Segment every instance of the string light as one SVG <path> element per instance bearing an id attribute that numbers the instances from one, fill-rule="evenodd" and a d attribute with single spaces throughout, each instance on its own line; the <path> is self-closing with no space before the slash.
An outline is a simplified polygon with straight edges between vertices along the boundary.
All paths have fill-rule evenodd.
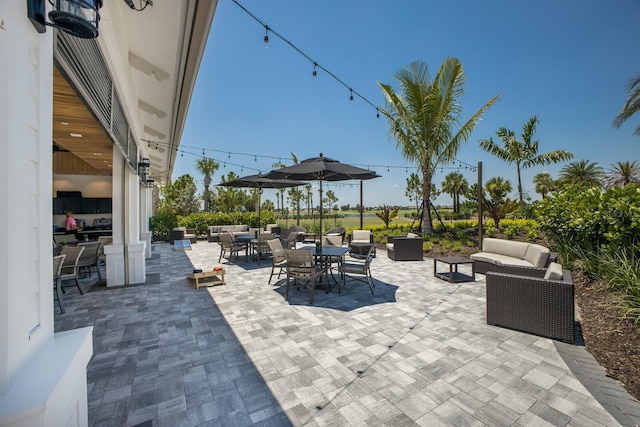
<path id="1" fill-rule="evenodd" d="M 265 26 L 265 33 L 264 40 L 265 48 L 268 48 L 269 38 L 268 34 L 269 30 L 269 27 L 267 26 Z"/>
<path id="2" fill-rule="evenodd" d="M 365 97 L 353 89 L 333 73 L 313 59 L 294 44 L 270 27 L 247 9 L 236 0 L 232 0 L 235 4 L 256 21 L 265 28 L 265 47 L 268 42 L 268 33 L 270 32 L 290 46 L 297 52 L 314 65 L 314 70 L 311 74 L 315 77 L 317 75 L 316 68 L 318 68 L 322 70 L 343 86 L 351 91 L 350 99 L 353 101 L 353 95 L 357 96 L 372 107 L 378 109 L 378 107 Z"/>
<path id="3" fill-rule="evenodd" d="M 353 95 L 353 91 L 350 87 L 349 91 L 350 89 L 350 95 L 349 99 L 352 104 L 354 99 Z"/>
<path id="4" fill-rule="evenodd" d="M 317 69 L 316 71 L 317 66 L 317 62 L 314 62 L 314 67 L 312 73 L 312 75 L 314 79 L 317 77 Z"/>

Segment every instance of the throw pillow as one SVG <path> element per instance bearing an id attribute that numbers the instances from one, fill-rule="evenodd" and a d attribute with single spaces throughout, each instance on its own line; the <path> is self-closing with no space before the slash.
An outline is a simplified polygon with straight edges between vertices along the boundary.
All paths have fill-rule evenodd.
<path id="1" fill-rule="evenodd" d="M 562 280 L 563 276 L 563 270 L 562 265 L 554 262 L 552 262 L 548 267 L 545 273 L 544 278 L 544 279 L 557 280 Z"/>

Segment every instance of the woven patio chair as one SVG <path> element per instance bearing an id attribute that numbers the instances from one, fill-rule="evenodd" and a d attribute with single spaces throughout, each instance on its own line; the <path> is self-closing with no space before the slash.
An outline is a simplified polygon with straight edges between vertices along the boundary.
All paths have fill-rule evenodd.
<path id="1" fill-rule="evenodd" d="M 286 270 L 287 261 L 285 251 L 280 240 L 278 239 L 267 240 L 270 248 L 272 256 L 272 267 L 271 272 L 268 283 L 270 284 L 276 268 L 279 268 L 278 277 L 276 278 L 280 279 L 280 276 L 284 269 Z"/>
<path id="2" fill-rule="evenodd" d="M 81 295 L 84 295 L 78 281 L 78 261 L 85 248 L 81 246 L 71 247 L 67 246 L 62 249 L 61 254 L 66 256 L 64 260 L 60 277 L 61 283 L 61 289 L 64 293 L 64 282 L 73 279 Z"/>
<path id="3" fill-rule="evenodd" d="M 218 263 L 227 252 L 229 255 L 229 262 L 231 263 L 232 259 L 235 254 L 237 260 L 241 250 L 245 250 L 246 253 L 245 258 L 248 256 L 248 244 L 235 242 L 233 237 L 230 233 L 225 231 L 219 234 L 219 242 L 221 247 L 221 251 Z"/>
<path id="4" fill-rule="evenodd" d="M 311 250 L 307 249 L 300 249 L 296 250 L 285 250 L 285 253 L 287 262 L 286 266 L 287 270 L 287 279 L 285 291 L 285 301 L 288 301 L 290 282 L 292 278 L 296 283 L 297 289 L 300 290 L 299 281 L 305 281 L 310 290 L 309 304 L 313 304 L 313 300 L 315 287 L 325 270 L 322 266 L 316 264 L 313 256 Z"/>
<path id="5" fill-rule="evenodd" d="M 85 249 L 82 253 L 78 261 L 77 265 L 79 272 L 85 270 L 88 272 L 89 277 L 91 277 L 91 268 L 95 267 L 98 274 L 99 280 L 102 280 L 100 270 L 98 264 L 98 256 L 101 243 L 98 241 L 93 242 L 79 243 L 77 247 L 84 247 Z"/>
<path id="6" fill-rule="evenodd" d="M 340 273 L 342 284 L 345 284 L 347 274 L 353 281 L 360 281 L 368 284 L 372 294 L 375 294 L 373 289 L 375 286 L 371 273 L 370 266 L 373 260 L 373 253 L 375 249 L 375 244 L 372 243 L 364 259 L 360 256 L 349 258 L 349 261 L 344 261 L 338 266 L 338 270 Z M 355 277 L 352 276 L 363 276 L 365 278 Z"/>
<path id="7" fill-rule="evenodd" d="M 62 314 L 66 313 L 65 312 L 62 301 L 61 278 L 61 272 L 64 261 L 66 255 L 59 255 L 53 257 L 53 275 L 54 295 L 58 302 L 59 307 Z"/>

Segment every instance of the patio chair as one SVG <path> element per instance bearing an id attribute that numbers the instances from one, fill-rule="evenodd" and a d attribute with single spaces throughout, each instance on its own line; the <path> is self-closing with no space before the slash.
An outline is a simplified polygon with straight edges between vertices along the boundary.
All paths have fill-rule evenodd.
<path id="1" fill-rule="evenodd" d="M 285 250 L 285 253 L 287 262 L 286 266 L 287 270 L 287 279 L 285 291 L 285 301 L 288 301 L 290 282 L 292 278 L 296 283 L 297 288 L 299 291 L 299 285 L 298 281 L 305 281 L 310 289 L 310 293 L 309 304 L 313 304 L 313 300 L 315 287 L 319 280 L 323 275 L 325 269 L 321 266 L 316 264 L 313 256 L 311 250 L 307 249 L 300 249 L 296 250 Z"/>
<path id="2" fill-rule="evenodd" d="M 295 249 L 298 239 L 297 240 L 298 233 L 285 230 L 287 234 L 281 235 L 281 240 L 282 244 L 285 249 Z"/>
<path id="3" fill-rule="evenodd" d="M 323 236 L 322 242 L 322 246 L 336 246 L 338 247 L 342 246 L 342 237 L 339 235 L 326 235 L 328 236 Z"/>
<path id="4" fill-rule="evenodd" d="M 60 277 L 62 292 L 65 292 L 63 282 L 73 279 L 81 295 L 84 295 L 78 281 L 78 262 L 82 253 L 86 249 L 81 246 L 71 247 L 67 246 L 62 249 L 61 254 L 66 256 L 64 260 Z"/>
<path id="5" fill-rule="evenodd" d="M 61 280 L 61 272 L 64 261 L 66 255 L 53 256 L 53 275 L 54 295 L 58 302 L 59 307 L 62 314 L 66 313 L 65 312 L 62 301 Z"/>
<path id="6" fill-rule="evenodd" d="M 553 263 L 546 268 L 505 265 L 496 265 L 496 271 L 487 271 L 486 276 L 486 320 L 487 324 L 513 329 L 573 344 L 575 339 L 574 285 L 570 270 L 563 270 L 561 264 Z"/>
<path id="7" fill-rule="evenodd" d="M 53 238 L 57 245 L 65 245 L 69 244 L 73 245 L 77 244 L 78 241 L 75 234 L 65 234 L 61 235 L 54 235 Z"/>
<path id="8" fill-rule="evenodd" d="M 102 265 L 106 266 L 106 256 L 104 252 L 104 247 L 112 244 L 113 240 L 114 239 L 110 236 L 102 236 L 98 237 L 98 239 L 99 244 L 100 242 L 100 247 L 98 253 L 98 266 Z"/>
<path id="9" fill-rule="evenodd" d="M 367 244 L 374 244 L 374 249 L 372 255 L 374 257 L 376 257 L 376 251 L 374 239 L 373 231 L 369 230 L 353 230 L 348 238 L 348 244 L 351 249 L 350 251 L 352 255 L 359 254 L 362 258 L 365 254 L 365 251 L 368 251 L 368 248 Z"/>
<path id="10" fill-rule="evenodd" d="M 340 236 L 341 240 L 340 244 L 341 246 L 344 241 L 346 230 L 344 227 L 334 227 L 326 232 L 326 236 Z"/>
<path id="11" fill-rule="evenodd" d="M 374 289 L 375 285 L 371 274 L 370 265 L 373 260 L 373 252 L 375 249 L 375 244 L 372 243 L 364 259 L 359 256 L 351 258 L 347 261 L 342 262 L 338 267 L 338 271 L 340 272 L 342 284 L 345 284 L 347 275 L 352 276 L 356 275 L 366 276 L 363 278 L 355 277 L 351 277 L 352 280 L 361 281 L 368 284 L 372 294 L 374 294 Z"/>
<path id="12" fill-rule="evenodd" d="M 280 240 L 278 239 L 272 239 L 267 241 L 271 251 L 272 257 L 272 267 L 271 272 L 268 283 L 270 284 L 272 277 L 275 273 L 275 269 L 279 267 L 278 278 L 280 280 L 280 276 L 283 270 L 285 270 L 287 262 L 285 251 Z"/>
<path id="13" fill-rule="evenodd" d="M 267 243 L 271 240 L 275 239 L 275 233 L 259 233 L 257 239 L 255 246 L 255 255 L 256 253 L 258 264 L 262 254 L 266 254 L 271 252 L 270 245 Z"/>
<path id="14" fill-rule="evenodd" d="M 98 274 L 99 280 L 102 280 L 100 270 L 98 266 L 98 255 L 101 243 L 98 241 L 93 242 L 79 243 L 78 246 L 83 247 L 86 249 L 82 253 L 78 261 L 77 267 L 79 272 L 85 270 L 85 268 L 88 273 L 89 277 L 91 277 L 91 267 L 95 267 Z"/>
<path id="15" fill-rule="evenodd" d="M 248 255 L 248 244 L 235 242 L 233 237 L 230 233 L 225 231 L 219 234 L 219 242 L 221 247 L 221 251 L 218 263 L 220 262 L 225 253 L 229 253 L 229 262 L 231 262 L 234 255 L 235 254 L 237 260 L 241 249 L 246 251 L 245 259 Z"/>

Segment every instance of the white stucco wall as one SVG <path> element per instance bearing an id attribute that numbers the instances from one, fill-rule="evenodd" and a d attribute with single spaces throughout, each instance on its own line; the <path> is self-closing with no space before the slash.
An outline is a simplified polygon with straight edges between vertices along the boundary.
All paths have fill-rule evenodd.
<path id="1" fill-rule="evenodd" d="M 71 419 L 79 425 L 87 425 L 86 366 L 92 353 L 91 327 L 54 335 L 53 314 L 51 219 L 52 157 L 51 143 L 52 127 L 52 71 L 53 64 L 52 33 L 38 34 L 27 19 L 27 1 L 1 1 L 0 6 L 0 51 L 3 57 L 0 63 L 0 197 L 3 202 L 0 206 L 0 259 L 0 299 L 0 425 L 68 425 Z"/>

